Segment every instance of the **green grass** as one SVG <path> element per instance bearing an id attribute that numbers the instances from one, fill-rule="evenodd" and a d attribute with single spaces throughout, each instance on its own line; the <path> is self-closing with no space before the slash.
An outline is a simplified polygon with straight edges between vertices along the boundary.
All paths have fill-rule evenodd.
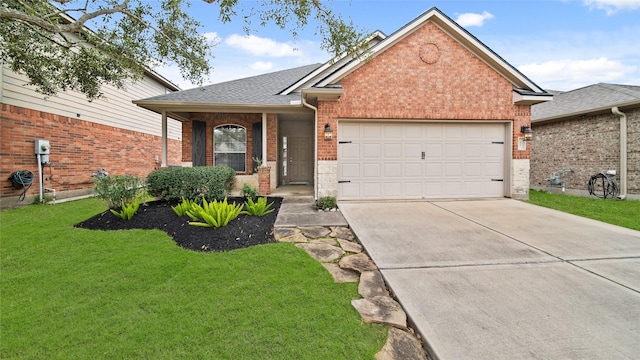
<path id="1" fill-rule="evenodd" d="M 36 205 L 0 212 L 0 272 L 0 359 L 115 359 L 136 358 L 159 359 L 367 359 L 380 350 L 386 338 L 386 327 L 364 324 L 349 301 L 359 297 L 356 284 L 335 284 L 327 271 L 303 251 L 290 244 L 270 244 L 224 253 L 198 253 L 179 248 L 165 233 L 156 230 L 100 231 L 72 228 L 74 224 L 106 209 L 98 200 L 92 199 L 54 205 Z"/>
<path id="2" fill-rule="evenodd" d="M 640 201 L 636 200 L 624 200 L 602 199 L 594 197 L 583 197 L 549 193 L 542 191 L 531 190 L 529 196 L 529 202 L 538 205 L 585 217 L 616 225 L 626 227 L 631 229 L 640 230 Z"/>

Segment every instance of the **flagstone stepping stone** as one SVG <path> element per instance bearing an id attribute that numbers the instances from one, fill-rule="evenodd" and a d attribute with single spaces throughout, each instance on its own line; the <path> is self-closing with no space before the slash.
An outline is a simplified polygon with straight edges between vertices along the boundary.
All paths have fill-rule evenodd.
<path id="1" fill-rule="evenodd" d="M 335 238 L 319 238 L 319 239 L 315 239 L 308 241 L 311 243 L 322 243 L 330 245 L 337 246 L 338 245 Z"/>
<path id="2" fill-rule="evenodd" d="M 367 271 L 363 272 L 360 276 L 360 282 L 358 287 L 358 291 L 361 296 L 366 299 L 371 298 L 378 296 L 388 296 L 389 294 L 382 276 L 380 272 L 376 270 L 377 271 Z"/>
<path id="3" fill-rule="evenodd" d="M 335 283 L 351 283 L 358 282 L 359 278 L 358 273 L 340 268 L 337 264 L 331 263 L 321 263 L 327 269 L 334 279 Z"/>
<path id="4" fill-rule="evenodd" d="M 351 255 L 343 257 L 339 262 L 339 266 L 344 269 L 356 271 L 360 273 L 367 271 L 377 270 L 377 266 L 375 264 L 367 255 L 363 253 L 358 253 L 360 254 Z"/>
<path id="5" fill-rule="evenodd" d="M 405 313 L 399 303 L 398 303 L 389 296 L 378 296 L 368 299 L 358 299 L 351 302 L 354 307 L 360 314 L 364 323 L 374 323 L 393 326 L 398 328 L 405 329 L 407 328 L 407 318 Z"/>
<path id="6" fill-rule="evenodd" d="M 288 237 L 300 232 L 298 229 L 294 228 L 287 228 L 283 227 L 281 228 L 275 228 L 274 231 L 274 236 L 275 240 L 280 241 L 281 237 L 282 238 Z"/>
<path id="7" fill-rule="evenodd" d="M 331 227 L 331 232 L 330 236 L 340 239 L 349 240 L 355 240 L 355 236 L 350 228 L 342 226 L 338 227 Z"/>
<path id="8" fill-rule="evenodd" d="M 427 360 L 428 358 L 420 340 L 418 339 L 412 334 L 406 331 L 391 327 L 388 331 L 387 341 L 382 349 L 374 355 L 376 360 Z"/>
<path id="9" fill-rule="evenodd" d="M 304 243 L 308 242 L 308 240 L 305 236 L 298 232 L 299 233 L 294 233 L 290 236 L 282 237 L 278 240 L 279 242 L 298 243 Z"/>
<path id="10" fill-rule="evenodd" d="M 342 248 L 344 250 L 347 252 L 356 253 L 361 253 L 363 249 L 363 247 L 359 244 L 355 242 L 346 240 L 339 238 L 337 240 L 339 244 Z"/>
<path id="11" fill-rule="evenodd" d="M 310 238 L 315 239 L 324 237 L 330 234 L 331 232 L 328 228 L 321 226 L 314 226 L 312 227 L 304 227 L 300 228 L 300 229 L 304 235 L 308 238 Z"/>
<path id="12" fill-rule="evenodd" d="M 321 262 L 329 263 L 341 258 L 345 253 L 344 251 L 336 246 L 320 243 L 302 243 L 300 244 L 296 244 L 296 246 L 304 250 L 311 256 L 315 259 Z"/>

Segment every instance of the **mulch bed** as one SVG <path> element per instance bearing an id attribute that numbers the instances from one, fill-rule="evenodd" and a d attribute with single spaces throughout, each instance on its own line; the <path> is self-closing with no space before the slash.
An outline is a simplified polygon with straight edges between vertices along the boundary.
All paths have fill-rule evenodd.
<path id="1" fill-rule="evenodd" d="M 164 231 L 181 247 L 196 251 L 214 252 L 227 251 L 256 245 L 276 242 L 273 234 L 274 224 L 283 198 L 269 197 L 267 203 L 273 203 L 274 212 L 264 216 L 256 216 L 240 215 L 226 226 L 218 228 L 206 228 L 187 224 L 191 219 L 186 216 L 178 217 L 170 207 L 176 204 L 163 201 L 154 201 L 142 205 L 134 217 L 129 221 L 121 219 L 114 215 L 110 211 L 106 211 L 76 225 L 76 227 L 94 230 L 152 229 L 158 229 Z M 228 202 L 244 202 L 245 198 L 229 198 Z"/>

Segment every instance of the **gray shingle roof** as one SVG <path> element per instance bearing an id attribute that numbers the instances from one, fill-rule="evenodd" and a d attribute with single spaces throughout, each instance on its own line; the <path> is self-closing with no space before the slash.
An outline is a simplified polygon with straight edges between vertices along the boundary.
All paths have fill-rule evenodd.
<path id="1" fill-rule="evenodd" d="M 281 91 L 320 66 L 322 64 L 313 64 L 306 66 L 240 79 L 162 95 L 145 99 L 142 101 L 176 102 L 199 104 L 249 104 L 272 105 L 287 105 L 294 101 L 300 101 L 300 93 L 295 93 L 288 95 L 277 95 Z"/>
<path id="2" fill-rule="evenodd" d="M 640 86 L 599 83 L 571 91 L 554 93 L 554 97 L 553 101 L 543 103 L 532 106 L 532 122 L 545 120 L 583 113 L 587 113 L 604 109 L 608 107 L 618 106 L 629 103 L 640 102 Z"/>

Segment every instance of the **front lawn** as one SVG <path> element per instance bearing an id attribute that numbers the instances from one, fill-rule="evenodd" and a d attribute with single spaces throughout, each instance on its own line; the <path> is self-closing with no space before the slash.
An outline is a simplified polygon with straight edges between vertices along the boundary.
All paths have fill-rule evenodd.
<path id="1" fill-rule="evenodd" d="M 529 196 L 529 202 L 538 205 L 585 217 L 616 225 L 626 227 L 631 229 L 640 230 L 640 201 L 636 200 L 626 200 L 602 199 L 594 197 L 583 197 L 558 194 L 553 194 L 542 191 L 531 190 Z"/>
<path id="2" fill-rule="evenodd" d="M 73 225 L 103 211 L 105 207 L 95 199 L 51 205 L 40 205 L 0 212 L 0 292 L 0 359 L 85 359 L 89 358 L 208 359 L 369 359 L 381 349 L 386 337 L 386 327 L 364 324 L 349 301 L 359 297 L 356 284 L 336 284 L 326 270 L 302 250 L 286 243 L 262 245 L 221 253 L 202 253 L 180 248 L 166 233 L 156 230 L 95 231 L 77 228 Z"/>

